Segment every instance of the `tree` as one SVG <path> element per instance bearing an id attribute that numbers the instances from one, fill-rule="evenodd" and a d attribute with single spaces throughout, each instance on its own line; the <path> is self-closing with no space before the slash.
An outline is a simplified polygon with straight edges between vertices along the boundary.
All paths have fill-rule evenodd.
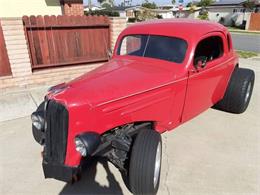
<path id="1" fill-rule="evenodd" d="M 202 20 L 209 20 L 208 15 L 208 13 L 203 13 L 205 14 L 199 14 L 197 18 L 201 19 Z"/>
<path id="2" fill-rule="evenodd" d="M 199 7 L 205 7 L 210 5 L 215 1 L 211 0 L 201 0 L 198 4 Z"/>
<path id="3" fill-rule="evenodd" d="M 101 6 L 103 7 L 101 8 L 105 8 L 107 10 L 111 10 L 112 9 L 112 5 L 108 2 L 103 2 Z"/>
<path id="4" fill-rule="evenodd" d="M 153 19 L 157 17 L 156 13 L 148 9 L 145 9 L 140 12 L 137 12 L 136 15 L 137 21 L 143 21 Z"/>
<path id="5" fill-rule="evenodd" d="M 110 4 L 110 7 L 113 7 L 114 5 L 114 0 L 97 0 L 101 5 L 103 7 L 107 7 L 108 5 L 106 4 Z M 105 4 L 104 6 L 102 5 Z"/>
<path id="6" fill-rule="evenodd" d="M 143 7 L 150 9 L 156 9 L 157 7 L 157 6 L 154 2 L 152 3 L 147 0 L 142 4 L 142 8 Z"/>
<path id="7" fill-rule="evenodd" d="M 176 3 L 176 0 L 173 0 L 171 1 L 173 5 Z"/>
<path id="8" fill-rule="evenodd" d="M 187 3 L 186 7 L 191 7 L 193 5 L 192 2 L 188 2 L 190 3 Z"/>
<path id="9" fill-rule="evenodd" d="M 254 10 L 252 9 L 256 6 L 255 1 L 249 0 L 247 0 L 247 1 L 243 3 L 243 7 L 249 9 L 250 10 Z"/>

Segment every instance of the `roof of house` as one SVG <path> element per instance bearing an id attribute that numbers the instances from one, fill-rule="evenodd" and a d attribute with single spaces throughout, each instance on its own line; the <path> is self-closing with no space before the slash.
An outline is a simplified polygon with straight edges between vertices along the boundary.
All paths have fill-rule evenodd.
<path id="1" fill-rule="evenodd" d="M 98 6 L 94 4 L 91 4 L 90 6 L 92 7 L 96 7 L 101 8 L 101 6 Z M 84 8 L 89 8 L 89 3 L 88 5 L 87 3 L 85 6 L 84 4 Z"/>
<path id="2" fill-rule="evenodd" d="M 151 9 L 144 7 L 140 5 L 136 5 L 138 6 L 132 6 L 128 8 L 124 9 L 127 10 L 132 10 L 137 11 L 144 10 L 148 10 L 152 12 L 158 12 L 162 13 L 162 12 L 166 13 L 171 12 L 171 9 L 157 9 L 159 8 L 155 9 Z"/>
<path id="3" fill-rule="evenodd" d="M 134 6 L 116 6 L 112 7 L 113 10 L 118 11 L 124 11 L 129 8 L 133 7 Z"/>
<path id="4" fill-rule="evenodd" d="M 210 5 L 211 6 L 225 6 L 236 5 L 240 5 L 246 1 L 244 0 L 216 0 L 215 2 Z"/>

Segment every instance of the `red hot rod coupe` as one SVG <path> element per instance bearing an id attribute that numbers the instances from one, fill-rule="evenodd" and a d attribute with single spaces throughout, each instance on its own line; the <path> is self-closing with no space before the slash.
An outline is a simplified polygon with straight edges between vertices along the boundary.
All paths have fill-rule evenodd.
<path id="1" fill-rule="evenodd" d="M 135 194 L 156 194 L 159 187 L 162 149 L 161 133 L 171 130 L 196 116 L 211 107 L 231 113 L 242 113 L 247 109 L 252 93 L 254 82 L 254 71 L 239 67 L 238 57 L 233 48 L 230 34 L 225 27 L 219 24 L 204 21 L 179 19 L 177 20 L 159 20 L 135 24 L 128 27 L 119 35 L 111 60 L 98 68 L 72 81 L 55 86 L 50 89 L 43 102 L 32 115 L 33 133 L 35 140 L 43 146 L 43 160 L 42 164 L 45 177 L 66 181 L 76 180 L 81 171 L 83 160 L 87 160 L 91 156 L 101 156 L 106 158 L 119 169 L 130 191 Z"/>

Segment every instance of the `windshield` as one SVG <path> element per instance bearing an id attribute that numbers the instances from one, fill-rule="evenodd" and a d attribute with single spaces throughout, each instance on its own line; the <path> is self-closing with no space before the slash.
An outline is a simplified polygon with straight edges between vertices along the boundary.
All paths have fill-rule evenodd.
<path id="1" fill-rule="evenodd" d="M 163 36 L 153 35 L 128 35 L 123 38 L 121 42 L 117 51 L 118 56 L 119 55 L 124 55 L 139 56 L 159 59 L 177 63 L 182 63 L 185 57 L 186 52 L 187 48 L 187 42 L 184 40 L 179 38 Z"/>

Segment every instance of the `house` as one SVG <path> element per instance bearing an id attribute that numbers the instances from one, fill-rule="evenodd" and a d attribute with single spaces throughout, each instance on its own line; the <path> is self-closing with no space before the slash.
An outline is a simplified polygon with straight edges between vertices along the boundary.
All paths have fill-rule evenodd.
<path id="1" fill-rule="evenodd" d="M 95 11 L 103 10 L 105 8 L 100 7 L 102 6 L 97 6 L 93 4 L 92 3 L 89 7 L 89 5 L 85 5 L 84 8 L 84 12 L 89 12 L 90 10 Z"/>
<path id="2" fill-rule="evenodd" d="M 218 0 L 214 2 L 214 3 L 207 7 L 209 18 L 212 21 L 220 22 L 226 26 L 240 26 L 247 21 L 250 15 L 249 10 L 244 7 L 245 0 Z"/>
<path id="3" fill-rule="evenodd" d="M 24 1 L 20 0 L 1 0 L 0 7 L 0 17 L 21 17 L 24 15 L 43 15 L 48 14 L 57 15 L 61 15 L 62 13 L 61 5 L 59 0 L 28 0 Z"/>
<path id="4" fill-rule="evenodd" d="M 83 0 L 0 0 L 0 93 L 11 90 L 15 88 L 24 89 L 35 87 L 39 85 L 45 85 L 49 86 L 70 80 L 101 65 L 102 62 L 106 61 L 108 58 L 106 51 L 110 46 L 113 50 L 118 34 L 126 27 L 126 22 L 125 18 L 112 18 L 85 16 L 83 17 L 84 11 Z M 93 40 L 98 43 L 93 45 Z M 75 16 L 83 16 L 81 17 L 73 17 Z"/>
<path id="5" fill-rule="evenodd" d="M 124 17 L 128 18 L 126 9 L 133 7 L 131 6 L 116 6 L 112 7 L 112 10 L 118 12 L 120 17 Z"/>
<path id="6" fill-rule="evenodd" d="M 151 15 L 157 16 L 159 15 L 163 18 L 173 18 L 173 14 L 171 10 L 165 9 L 150 9 L 143 7 L 139 5 L 131 7 L 130 7 L 124 10 L 126 10 L 126 17 L 131 18 L 137 17 L 136 16 L 137 13 L 141 13 L 145 11 L 147 11 L 151 13 Z"/>
<path id="7" fill-rule="evenodd" d="M 61 14 L 68 15 L 83 15 L 83 0 L 28 0 L 24 1 L 20 0 L 1 0 L 0 5 L 0 17 L 21 17 L 24 15 L 63 15 Z"/>
<path id="8" fill-rule="evenodd" d="M 185 7 L 180 10 L 179 7 L 175 7 L 171 9 L 171 10 L 173 14 L 174 18 L 189 18 L 194 19 L 198 17 L 199 13 L 199 12 L 201 9 L 201 7 L 197 7 L 195 6 L 193 7 Z"/>
<path id="9" fill-rule="evenodd" d="M 178 5 L 168 4 L 164 5 L 160 5 L 159 4 L 158 9 L 169 10 L 174 8 L 178 8 Z"/>
<path id="10" fill-rule="evenodd" d="M 135 18 L 136 16 L 136 12 L 141 12 L 142 9 L 143 11 L 143 7 L 140 5 L 135 5 L 137 6 L 132 6 L 128 8 L 125 9 L 127 19 L 128 18 Z"/>

